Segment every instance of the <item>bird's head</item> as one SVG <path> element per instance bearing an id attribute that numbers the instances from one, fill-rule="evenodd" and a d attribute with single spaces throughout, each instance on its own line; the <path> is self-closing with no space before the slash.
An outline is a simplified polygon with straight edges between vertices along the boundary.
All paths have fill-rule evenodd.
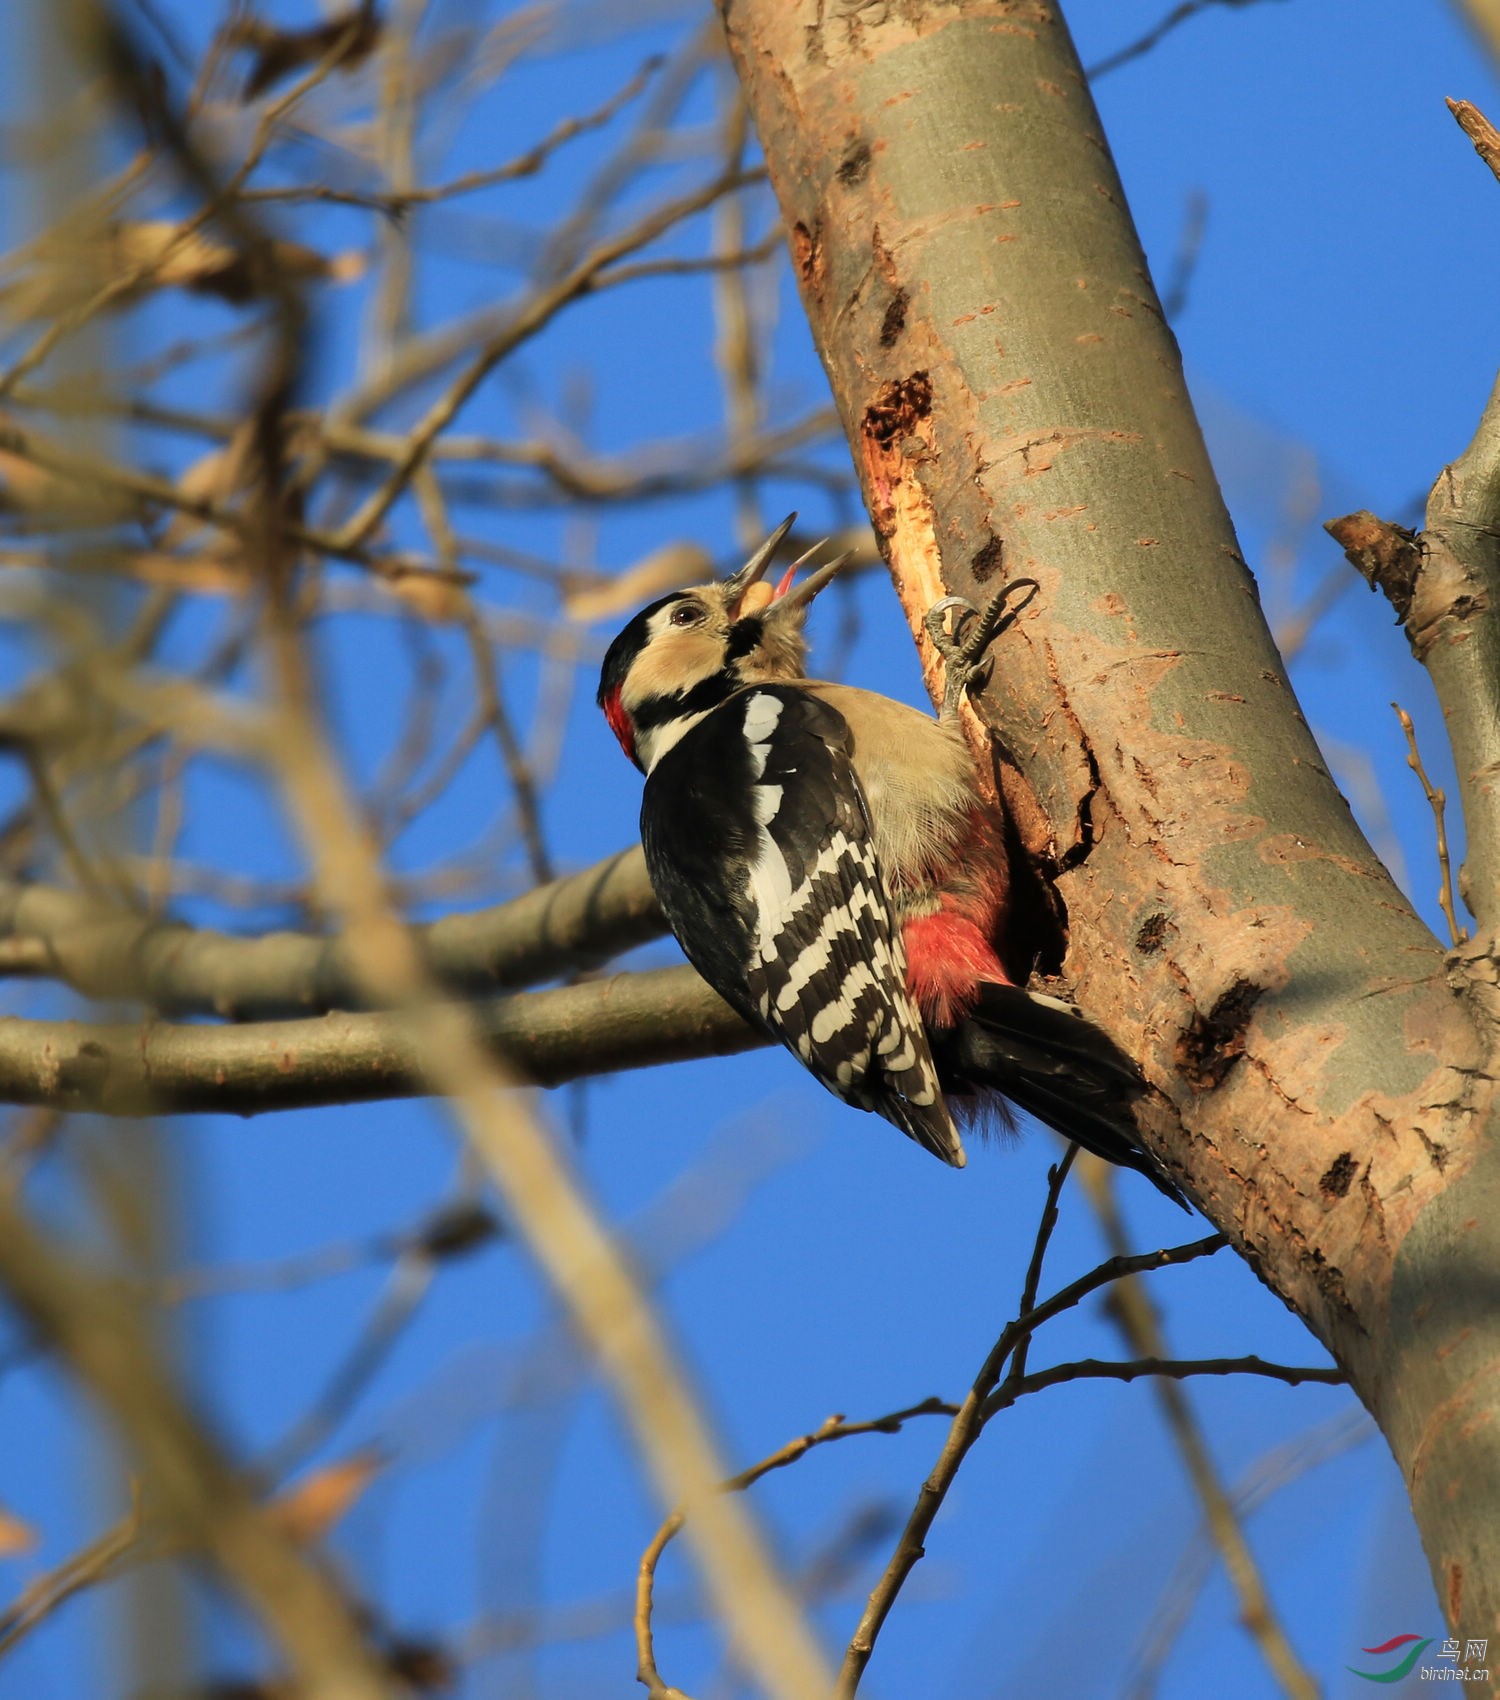
<path id="1" fill-rule="evenodd" d="M 604 658 L 597 700 L 627 756 L 646 773 L 686 731 L 741 686 L 802 678 L 806 651 L 803 627 L 809 603 L 849 560 L 843 555 L 794 584 L 795 575 L 821 544 L 793 563 L 773 587 L 762 580 L 796 516 L 791 515 L 769 536 L 740 570 L 724 580 L 668 594 L 641 610 L 613 640 Z"/>

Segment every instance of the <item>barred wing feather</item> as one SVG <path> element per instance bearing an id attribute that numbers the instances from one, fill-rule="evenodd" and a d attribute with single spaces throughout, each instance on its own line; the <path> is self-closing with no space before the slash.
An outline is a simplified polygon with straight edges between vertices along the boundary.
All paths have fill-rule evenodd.
<path id="1" fill-rule="evenodd" d="M 795 686 L 749 686 L 715 709 L 662 758 L 647 783 L 641 829 L 654 885 L 688 959 L 740 1012 L 785 1044 L 823 1084 L 845 1101 L 876 1112 L 950 1164 L 963 1164 L 962 1148 L 946 1105 L 919 1012 L 907 990 L 904 952 L 874 849 L 867 808 L 850 759 L 848 726 L 837 710 Z M 662 798 L 689 796 L 692 809 L 668 811 Z"/>

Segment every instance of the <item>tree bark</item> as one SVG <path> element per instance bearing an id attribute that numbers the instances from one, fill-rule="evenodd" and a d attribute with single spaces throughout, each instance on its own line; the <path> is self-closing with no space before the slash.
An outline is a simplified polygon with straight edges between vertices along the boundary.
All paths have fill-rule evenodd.
<path id="1" fill-rule="evenodd" d="M 1444 1609 L 1456 1634 L 1487 1637 L 1500 1619 L 1500 1258 L 1494 1023 L 1461 964 L 1451 965 L 1367 845 L 1322 761 L 1279 660 L 1218 488 L 1094 106 L 1061 14 L 1045 0 L 935 1 L 834 9 L 813 0 L 727 0 L 726 25 L 784 212 L 800 289 L 894 578 L 933 684 L 938 666 L 919 628 L 926 607 L 948 590 L 984 600 L 1009 578 L 1033 578 L 1040 590 L 997 647 L 994 678 L 981 703 L 987 764 L 1064 926 L 1061 972 L 1087 1013 L 1139 1060 L 1154 1090 L 1143 1114 L 1145 1137 L 1270 1286 L 1305 1317 L 1381 1424 L 1409 1485 Z"/>

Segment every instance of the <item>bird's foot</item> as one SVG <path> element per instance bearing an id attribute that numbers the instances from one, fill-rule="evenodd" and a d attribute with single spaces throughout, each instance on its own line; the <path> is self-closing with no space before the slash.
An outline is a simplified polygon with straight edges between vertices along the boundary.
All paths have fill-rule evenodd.
<path id="1" fill-rule="evenodd" d="M 987 682 L 993 661 L 986 653 L 999 631 L 1018 614 L 1039 588 L 1033 579 L 1018 579 L 1010 581 L 980 610 L 963 597 L 952 595 L 942 598 L 929 609 L 925 617 L 925 629 L 945 663 L 945 688 L 940 717 L 946 720 L 955 717 L 966 694 Z M 949 614 L 956 615 L 950 632 Z"/>

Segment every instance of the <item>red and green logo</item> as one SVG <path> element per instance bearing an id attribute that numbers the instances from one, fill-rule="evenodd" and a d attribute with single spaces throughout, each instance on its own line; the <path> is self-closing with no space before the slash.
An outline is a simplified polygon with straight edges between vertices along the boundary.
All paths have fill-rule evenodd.
<path id="1" fill-rule="evenodd" d="M 1371 1682 L 1386 1684 L 1398 1682 L 1409 1674 L 1424 1651 L 1431 1643 L 1432 1638 L 1421 1638 L 1413 1634 L 1402 1634 L 1394 1637 L 1379 1645 L 1362 1649 L 1366 1654 L 1378 1657 L 1391 1654 L 1404 1647 L 1410 1648 L 1393 1667 L 1382 1672 L 1372 1672 L 1345 1667 L 1353 1674 Z"/>

